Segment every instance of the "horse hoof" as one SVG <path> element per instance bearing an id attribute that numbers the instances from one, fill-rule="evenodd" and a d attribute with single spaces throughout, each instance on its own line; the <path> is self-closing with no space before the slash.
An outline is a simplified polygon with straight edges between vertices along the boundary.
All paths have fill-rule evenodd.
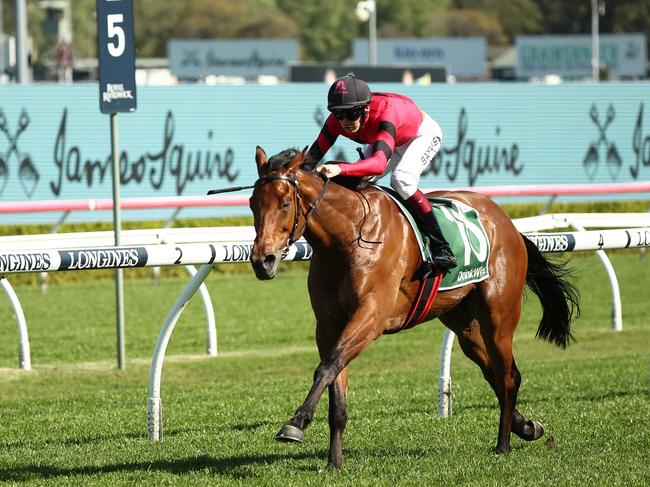
<path id="1" fill-rule="evenodd" d="M 277 441 L 302 443 L 304 439 L 304 432 L 298 428 L 289 424 L 285 424 L 280 431 L 276 434 L 275 438 Z"/>
<path id="2" fill-rule="evenodd" d="M 541 438 L 544 434 L 544 428 L 542 424 L 536 421 L 532 420 L 531 421 L 533 430 L 533 434 L 531 439 L 529 441 L 537 440 L 537 439 Z"/>
<path id="3" fill-rule="evenodd" d="M 520 431 L 514 431 L 515 434 L 521 438 L 526 441 L 532 441 L 537 440 L 543 436 L 545 432 L 544 428 L 542 424 L 536 421 L 532 420 L 528 420 Z"/>

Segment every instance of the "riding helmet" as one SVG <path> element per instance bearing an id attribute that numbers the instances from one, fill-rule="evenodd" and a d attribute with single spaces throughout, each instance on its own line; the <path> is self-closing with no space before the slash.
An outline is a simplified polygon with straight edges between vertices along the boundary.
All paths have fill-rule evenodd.
<path id="1" fill-rule="evenodd" d="M 372 98 L 370 90 L 367 84 L 362 80 L 357 78 L 352 74 L 347 74 L 334 82 L 331 86 L 328 93 L 328 110 L 332 111 L 343 110 L 360 106 L 364 106 L 370 103 Z"/>

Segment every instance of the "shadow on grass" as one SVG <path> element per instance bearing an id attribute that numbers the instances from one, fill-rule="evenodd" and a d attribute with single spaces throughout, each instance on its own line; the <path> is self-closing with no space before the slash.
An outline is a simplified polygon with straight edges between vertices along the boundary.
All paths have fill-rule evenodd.
<path id="1" fill-rule="evenodd" d="M 231 425 L 230 428 L 236 431 L 252 431 L 278 423 L 278 421 L 265 420 L 267 421 L 259 421 L 251 423 L 242 423 Z"/>
<path id="2" fill-rule="evenodd" d="M 116 433 L 112 435 L 91 436 L 85 437 L 62 439 L 58 438 L 42 439 L 30 439 L 10 441 L 0 441 L 0 449 L 55 445 L 60 446 L 70 446 L 103 443 L 107 441 L 140 440 L 146 437 L 146 433 L 139 434 L 131 433 Z"/>
<path id="3" fill-rule="evenodd" d="M 637 396 L 638 397 L 645 397 L 647 394 L 647 390 L 640 388 L 634 389 L 622 391 L 623 390 L 615 391 L 610 391 L 602 393 L 597 393 L 581 395 L 577 395 L 576 398 L 580 400 L 592 402 L 600 402 L 604 401 Z"/>
<path id="4" fill-rule="evenodd" d="M 189 458 L 148 462 L 136 462 L 98 466 L 83 466 L 68 468 L 51 465 L 28 465 L 0 471 L 0 482 L 14 482 L 60 480 L 69 477 L 79 478 L 86 476 L 90 477 L 116 473 L 161 472 L 176 475 L 184 475 L 196 472 L 208 472 L 213 475 L 225 476 L 235 479 L 250 479 L 260 474 L 252 467 L 269 465 L 289 460 L 290 461 L 315 460 L 324 467 L 328 453 L 324 450 L 317 453 L 311 452 L 300 452 L 281 454 L 259 455 L 247 455 L 219 458 L 206 455 Z M 449 454 L 455 447 L 448 445 L 441 445 L 428 448 L 409 447 L 405 448 L 388 448 L 371 451 L 365 448 L 350 448 L 346 453 L 346 458 L 351 462 L 372 458 L 409 458 L 414 459 L 435 458 L 442 454 Z M 486 457 L 496 456 L 494 449 L 486 446 L 477 448 L 476 453 Z M 287 469 L 291 471 L 315 472 L 318 470 L 304 465 L 294 465 Z M 514 443 L 513 451 L 524 450 L 523 445 Z"/>
<path id="5" fill-rule="evenodd" d="M 60 446 L 90 445 L 116 441 L 121 442 L 128 440 L 142 440 L 147 438 L 147 433 L 143 431 L 139 433 L 119 432 L 111 434 L 100 434 L 93 436 L 70 438 L 63 439 L 56 437 L 32 439 L 14 440 L 0 441 L 0 449 L 17 448 L 41 446 L 45 447 L 53 445 Z M 274 423 L 271 421 L 260 421 L 252 423 L 242 423 L 234 425 L 230 428 L 237 431 L 253 431 L 264 427 Z M 163 431 L 165 438 L 169 438 L 186 434 L 201 432 L 202 428 L 196 428 L 175 428 Z"/>
<path id="6" fill-rule="evenodd" d="M 254 476 L 250 468 L 257 465 L 265 465 L 288 460 L 322 459 L 327 458 L 325 453 L 316 455 L 312 452 L 277 454 L 269 455 L 248 455 L 219 458 L 204 456 L 189 458 L 148 462 L 137 462 L 98 466 L 82 466 L 69 468 L 59 467 L 52 465 L 28 465 L 0 471 L 0 481 L 11 482 L 19 482 L 33 480 L 44 480 L 69 477 L 90 476 L 124 472 L 149 472 L 156 471 L 165 472 L 176 475 L 207 471 L 212 474 L 228 476 L 237 479 L 248 478 Z"/>

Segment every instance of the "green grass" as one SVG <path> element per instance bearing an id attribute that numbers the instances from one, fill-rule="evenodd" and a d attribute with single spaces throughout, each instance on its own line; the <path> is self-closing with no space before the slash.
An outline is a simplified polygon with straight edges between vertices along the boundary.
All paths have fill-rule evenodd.
<path id="1" fill-rule="evenodd" d="M 573 326 L 577 340 L 566 352 L 534 339 L 540 309 L 533 294 L 528 296 L 514 345 L 517 362 L 523 376 L 518 408 L 546 426 L 545 438 L 529 444 L 513 436 L 513 452 L 506 457 L 493 454 L 498 421 L 497 401 L 475 366 L 455 346 L 452 361 L 454 416 L 437 418 L 437 379 L 442 327 L 437 320 L 377 341 L 351 364 L 344 470 L 335 474 L 318 473 L 327 461 L 328 431 L 325 397 L 302 445 L 279 444 L 271 438 L 305 397 L 317 359 L 313 322 L 303 270 L 282 273 L 272 282 L 258 282 L 251 273 L 211 275 L 207 282 L 217 314 L 220 357 L 205 358 L 204 316 L 199 299 L 189 304 L 172 337 L 164 369 L 162 386 L 165 434 L 162 444 L 146 440 L 146 406 L 150 360 L 159 328 L 187 279 L 170 277 L 154 288 L 147 279 L 126 280 L 127 371 L 116 370 L 113 284 L 109 281 L 54 284 L 44 296 L 33 286 L 17 286 L 28 322 L 34 371 L 17 371 L 17 331 L 7 298 L 0 299 L 0 463 L 0 482 L 27 484 L 102 485 L 522 485 L 646 485 L 650 483 L 650 319 L 650 259 L 641 260 L 636 252 L 617 253 L 612 258 L 623 294 L 624 332 L 616 333 L 610 330 L 610 292 L 601 263 L 592 255 L 575 259 L 584 315 Z"/>

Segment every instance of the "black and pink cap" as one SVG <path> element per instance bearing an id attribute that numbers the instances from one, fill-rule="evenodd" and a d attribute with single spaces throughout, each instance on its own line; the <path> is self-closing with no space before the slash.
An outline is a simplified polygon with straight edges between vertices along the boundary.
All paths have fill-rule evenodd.
<path id="1" fill-rule="evenodd" d="M 368 86 L 364 81 L 357 78 L 353 74 L 348 74 L 336 80 L 331 86 L 328 93 L 328 110 L 332 111 L 343 110 L 369 104 L 372 98 L 370 90 Z"/>

